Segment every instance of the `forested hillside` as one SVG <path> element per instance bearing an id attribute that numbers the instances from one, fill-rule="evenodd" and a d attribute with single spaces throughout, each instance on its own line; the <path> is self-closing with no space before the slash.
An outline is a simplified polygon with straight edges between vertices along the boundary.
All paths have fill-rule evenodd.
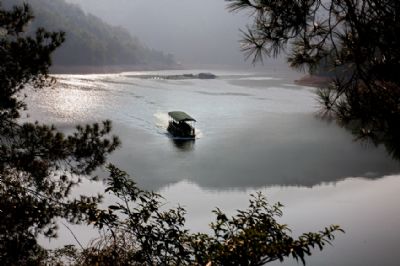
<path id="1" fill-rule="evenodd" d="M 128 31 L 120 27 L 112 26 L 104 22 L 99 18 L 82 11 L 79 6 L 73 4 L 67 3 L 63 0 L 0 0 L 4 7 L 9 8 L 16 4 L 24 2 L 28 3 L 32 8 L 34 12 L 35 18 L 28 29 L 28 33 L 34 31 L 39 27 L 44 27 L 49 30 L 60 31 L 66 32 L 66 41 L 61 48 L 56 51 L 53 58 L 54 65 L 63 66 L 124 66 L 128 65 L 148 67 L 155 66 L 159 67 L 166 66 L 173 66 L 175 63 L 172 55 L 165 55 L 164 53 L 148 48 L 136 38 L 131 36 Z"/>

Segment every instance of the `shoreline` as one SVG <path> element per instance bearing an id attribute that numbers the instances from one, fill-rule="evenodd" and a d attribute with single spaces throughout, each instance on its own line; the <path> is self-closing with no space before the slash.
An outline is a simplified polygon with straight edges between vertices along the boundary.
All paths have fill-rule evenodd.
<path id="1" fill-rule="evenodd" d="M 148 71 L 176 70 L 183 70 L 192 69 L 193 67 L 178 64 L 173 66 L 159 65 L 104 65 L 100 66 L 86 65 L 73 65 L 69 66 L 65 65 L 55 65 L 51 66 L 49 71 L 51 75 L 79 75 L 102 74 L 119 74 L 125 72 Z M 306 75 L 298 79 L 293 80 L 293 83 L 297 85 L 304 86 L 319 88 L 326 87 L 330 84 L 331 78 L 323 76 L 313 75 Z"/>
<path id="2" fill-rule="evenodd" d="M 299 79 L 293 81 L 297 85 L 313 87 L 319 88 L 326 87 L 330 84 L 331 80 L 331 78 L 329 77 L 314 75 L 306 75 Z"/>
<path id="3" fill-rule="evenodd" d="M 186 69 L 181 65 L 168 66 L 164 65 L 106 65 L 102 66 L 82 65 L 77 66 L 73 65 L 69 66 L 63 65 L 54 65 L 50 67 L 50 74 L 56 74 L 54 75 L 63 74 L 67 74 L 76 75 L 83 74 L 81 75 L 90 74 L 117 74 L 125 72 L 144 71 L 171 70 L 175 70 Z"/>

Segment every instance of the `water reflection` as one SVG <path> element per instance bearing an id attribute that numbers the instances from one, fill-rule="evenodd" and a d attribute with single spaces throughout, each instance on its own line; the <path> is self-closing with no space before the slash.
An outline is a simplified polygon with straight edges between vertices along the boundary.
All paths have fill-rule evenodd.
<path id="1" fill-rule="evenodd" d="M 182 139 L 171 138 L 171 141 L 176 149 L 180 151 L 185 152 L 193 151 L 195 147 L 195 140 L 191 139 L 190 140 Z"/>
<path id="2" fill-rule="evenodd" d="M 200 119 L 202 126 L 207 132 L 207 137 L 197 139 L 193 141 L 180 141 L 171 139 L 164 134 L 152 135 L 139 129 L 128 128 L 120 124 L 115 124 L 116 134 L 120 136 L 123 143 L 122 148 L 111 157 L 123 169 L 137 178 L 138 183 L 145 188 L 156 190 L 168 185 L 185 180 L 195 183 L 201 187 L 213 190 L 243 190 L 267 186 L 305 186 L 310 187 L 324 183 L 334 183 L 350 176 L 362 176 L 373 179 L 386 175 L 400 172 L 400 165 L 387 155 L 384 148 L 371 145 L 365 145 L 352 139 L 351 134 L 344 129 L 317 119 L 311 114 L 281 114 L 277 115 L 265 115 L 255 120 L 236 120 L 229 123 L 229 131 L 223 120 L 216 117 L 213 121 Z"/>
<path id="3" fill-rule="evenodd" d="M 188 209 L 188 226 L 195 231 L 207 231 L 207 224 L 212 220 L 210 211 L 217 206 L 230 213 L 246 207 L 249 193 L 262 190 L 272 202 L 280 201 L 286 205 L 282 222 L 290 225 L 295 234 L 310 231 L 316 231 L 332 223 L 340 224 L 348 233 L 334 241 L 334 246 L 312 256 L 308 265 L 397 265 L 400 258 L 396 249 L 399 237 L 400 213 L 398 206 L 400 185 L 400 176 L 382 177 L 400 171 L 399 162 L 389 158 L 383 146 L 366 145 L 354 140 L 354 136 L 344 129 L 317 119 L 313 116 L 314 95 L 307 89 L 282 89 L 290 81 L 280 80 L 241 79 L 235 76 L 211 81 L 186 83 L 146 80 L 135 80 L 136 85 L 122 81 L 120 76 L 110 76 L 111 84 L 106 90 L 77 92 L 73 90 L 48 91 L 44 98 L 39 92 L 33 103 L 34 119 L 43 117 L 62 126 L 65 131 L 70 132 L 78 121 L 86 122 L 108 118 L 114 121 L 114 133 L 122 139 L 122 148 L 111 156 L 110 161 L 129 173 L 142 188 L 159 191 L 175 207 L 178 203 Z M 164 113 L 175 108 L 186 110 L 195 115 L 206 137 L 191 141 L 173 140 L 166 135 Z M 92 184 L 80 187 L 85 194 L 95 189 Z M 396 145 L 391 148 L 394 156 L 399 149 Z M 70 232 L 64 232 L 60 239 L 66 239 Z M 77 94 L 82 102 L 74 105 Z M 284 265 L 299 265 L 290 260 Z M 86 228 L 79 235 L 82 239 L 86 232 Z M 395 140 L 399 135 L 397 131 L 392 135 Z M 253 96 L 246 98 L 245 93 Z M 106 99 L 107 104 L 101 104 Z"/>
<path id="4" fill-rule="evenodd" d="M 386 117 L 380 119 L 380 123 L 385 125 L 385 127 L 370 129 L 372 130 L 367 129 L 360 123 L 350 123 L 345 126 L 357 139 L 366 143 L 370 143 L 376 146 L 383 145 L 390 156 L 395 160 L 400 161 L 400 118 L 398 117 L 395 119 L 389 119 Z M 400 113 L 395 115 L 400 116 Z"/>
<path id="5" fill-rule="evenodd" d="M 347 178 L 334 184 L 322 184 L 311 188 L 305 187 L 283 186 L 265 187 L 254 190 L 250 189 L 243 191 L 227 191 L 219 192 L 206 190 L 193 183 L 185 181 L 164 188 L 161 192 L 171 206 L 183 206 L 188 210 L 187 225 L 194 231 L 209 232 L 208 224 L 214 220 L 211 211 L 217 207 L 223 210 L 229 215 L 235 214 L 237 209 L 245 209 L 248 205 L 249 194 L 261 190 L 271 203 L 280 202 L 284 204 L 283 217 L 279 219 L 281 223 L 287 224 L 293 231 L 294 236 L 306 232 L 317 231 L 331 224 L 339 224 L 346 230 L 346 234 L 338 234 L 332 245 L 320 252 L 317 248 L 307 260 L 307 265 L 314 266 L 328 265 L 333 266 L 352 265 L 350 266 L 398 265 L 400 256 L 397 250 L 397 244 L 400 237 L 400 210 L 397 205 L 400 200 L 400 176 L 387 176 L 377 180 L 371 180 L 367 178 Z M 287 259 L 284 263 L 276 262 L 270 265 L 298 266 L 302 264 L 292 259 Z"/>
<path id="6" fill-rule="evenodd" d="M 157 190 L 183 180 L 188 180 L 204 188 L 221 191 L 234 189 L 239 190 L 269 186 L 305 186 L 310 187 L 323 183 L 334 183 L 350 176 L 365 176 L 369 178 L 377 178 L 386 175 L 400 172 L 400 164 L 387 156 L 383 147 L 368 146 L 354 141 L 354 137 L 349 132 L 333 123 L 329 124 L 315 118 L 316 105 L 315 96 L 310 88 L 281 89 L 290 81 L 268 77 L 236 76 L 204 81 L 194 80 L 189 83 L 178 81 L 131 79 L 118 75 L 108 75 L 107 80 L 115 83 L 104 83 L 104 77 L 64 77 L 64 82 L 74 85 L 76 82 L 77 89 L 46 90 L 35 94 L 30 110 L 36 111 L 32 118 L 46 117 L 47 121 L 68 124 L 73 128 L 76 123 L 109 119 L 114 121 L 114 133 L 122 139 L 122 148 L 111 156 L 111 161 L 134 177 L 143 188 Z M 183 141 L 173 140 L 166 135 L 166 126 L 168 122 L 167 111 L 175 109 L 185 110 L 194 115 L 206 137 L 200 137 L 194 141 Z M 80 90 L 79 88 L 90 83 L 86 80 L 91 78 L 93 87 L 100 82 L 102 90 Z M 262 90 L 251 85 L 252 82 L 256 82 L 268 89 Z M 231 85 L 235 80 L 243 83 Z M 108 104 L 101 104 L 106 98 Z"/>

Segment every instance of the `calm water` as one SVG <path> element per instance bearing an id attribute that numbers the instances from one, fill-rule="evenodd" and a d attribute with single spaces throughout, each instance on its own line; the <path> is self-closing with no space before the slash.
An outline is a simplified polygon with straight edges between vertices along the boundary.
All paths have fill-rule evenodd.
<path id="1" fill-rule="evenodd" d="M 260 73 L 244 71 L 213 71 L 219 78 L 214 80 L 187 80 L 143 79 L 141 75 L 155 75 L 197 73 L 201 71 L 179 71 L 132 73 L 113 75 L 58 76 L 59 82 L 56 90 L 47 90 L 32 94 L 30 109 L 33 118 L 52 123 L 68 132 L 73 124 L 97 121 L 107 118 L 113 120 L 115 132 L 121 138 L 123 146 L 109 159 L 133 176 L 141 187 L 159 191 L 164 195 L 171 206 L 184 205 L 188 211 L 188 226 L 195 231 L 207 231 L 207 225 L 212 219 L 211 210 L 217 206 L 233 214 L 236 209 L 246 207 L 248 195 L 256 191 L 264 191 L 271 202 L 281 201 L 285 206 L 282 222 L 289 224 L 295 234 L 320 229 L 331 224 L 340 224 L 346 231 L 346 235 L 339 235 L 333 246 L 309 259 L 309 265 L 397 265 L 400 255 L 394 250 L 400 235 L 400 208 L 396 205 L 400 200 L 400 175 L 400 164 L 387 156 L 383 148 L 364 143 L 356 143 L 348 132 L 331 123 L 314 118 L 318 108 L 312 88 L 293 85 L 294 76 L 291 72 L 267 71 Z M 184 110 L 197 119 L 198 138 L 193 142 L 183 142 L 172 139 L 166 134 L 167 112 L 173 110 Z M 72 238 L 64 231 L 61 242 Z M 289 260 L 284 265 L 297 264 Z M 89 185 L 84 189 L 95 189 Z"/>

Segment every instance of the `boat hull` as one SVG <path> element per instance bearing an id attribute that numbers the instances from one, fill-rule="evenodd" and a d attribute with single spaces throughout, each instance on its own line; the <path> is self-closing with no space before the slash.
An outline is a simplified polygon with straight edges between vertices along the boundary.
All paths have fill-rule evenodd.
<path id="1" fill-rule="evenodd" d="M 170 122 L 168 126 L 167 131 L 173 136 L 179 138 L 190 139 L 194 139 L 195 137 L 195 129 L 186 123 L 182 123 Z"/>

